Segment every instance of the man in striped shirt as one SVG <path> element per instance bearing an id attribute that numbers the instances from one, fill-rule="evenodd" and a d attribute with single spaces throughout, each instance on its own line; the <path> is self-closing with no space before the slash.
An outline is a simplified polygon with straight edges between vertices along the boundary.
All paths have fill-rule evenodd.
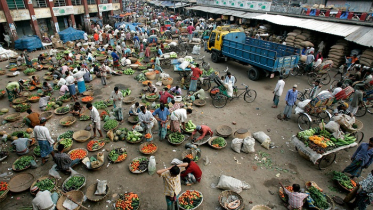
<path id="1" fill-rule="evenodd" d="M 280 183 L 281 187 L 285 190 L 284 191 L 288 196 L 288 204 L 289 202 L 288 208 L 289 210 L 293 210 L 298 209 L 296 210 L 301 210 L 304 203 L 303 200 L 308 197 L 308 194 L 300 192 L 300 185 L 298 184 L 293 184 L 293 192 L 291 192 L 285 188 L 281 182 Z"/>

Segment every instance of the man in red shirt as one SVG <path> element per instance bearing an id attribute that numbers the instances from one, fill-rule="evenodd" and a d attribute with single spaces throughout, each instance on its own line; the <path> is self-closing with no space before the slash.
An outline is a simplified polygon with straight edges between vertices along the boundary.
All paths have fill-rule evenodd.
<path id="1" fill-rule="evenodd" d="M 189 91 L 194 92 L 196 91 L 197 87 L 197 81 L 202 74 L 202 72 L 199 68 L 199 64 L 196 64 L 196 66 L 191 68 L 192 72 L 191 80 L 189 88 Z"/>
<path id="2" fill-rule="evenodd" d="M 200 137 L 195 140 L 196 141 L 202 140 L 206 135 L 208 133 L 209 133 L 211 138 L 213 135 L 213 131 L 209 127 L 205 125 L 200 125 L 202 126 L 196 126 L 196 128 L 193 132 L 191 136 L 191 139 L 193 139 L 193 137 L 198 131 L 201 134 Z"/>
<path id="3" fill-rule="evenodd" d="M 98 43 L 99 37 L 98 33 L 95 33 L 93 37 L 95 41 L 95 44 L 100 44 Z"/>
<path id="4" fill-rule="evenodd" d="M 188 37 L 189 42 L 191 42 L 193 37 L 193 32 L 195 29 L 192 25 L 192 23 L 189 23 L 191 24 L 187 27 Z"/>
<path id="5" fill-rule="evenodd" d="M 200 168 L 195 162 L 188 158 L 184 158 L 182 164 L 176 165 L 179 167 L 185 167 L 185 170 L 180 174 L 181 180 L 183 184 L 188 185 L 194 184 L 201 181 L 202 172 Z"/>
<path id="6" fill-rule="evenodd" d="M 174 98 L 168 91 L 168 88 L 164 88 L 164 91 L 161 91 L 159 92 L 160 96 L 160 103 L 167 104 Z"/>

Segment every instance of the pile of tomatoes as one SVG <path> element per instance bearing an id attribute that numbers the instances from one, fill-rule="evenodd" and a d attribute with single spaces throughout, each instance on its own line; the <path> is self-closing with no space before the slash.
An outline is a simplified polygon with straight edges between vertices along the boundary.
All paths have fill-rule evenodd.
<path id="1" fill-rule="evenodd" d="M 85 150 L 81 149 L 77 149 L 70 152 L 70 158 L 73 160 L 78 159 L 82 159 L 87 156 L 87 152 Z"/>

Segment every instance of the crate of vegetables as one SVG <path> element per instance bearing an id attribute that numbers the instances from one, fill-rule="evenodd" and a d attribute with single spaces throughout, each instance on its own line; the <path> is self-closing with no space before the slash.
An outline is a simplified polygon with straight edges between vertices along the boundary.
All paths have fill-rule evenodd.
<path id="1" fill-rule="evenodd" d="M 345 174 L 341 172 L 335 171 L 333 171 L 333 180 L 335 180 L 341 188 L 343 188 L 345 191 L 350 192 L 357 186 L 356 182 L 351 179 Z"/>
<path id="2" fill-rule="evenodd" d="M 133 159 L 129 165 L 129 168 L 130 172 L 135 173 L 137 174 L 146 172 L 148 169 L 148 165 L 149 161 L 147 157 L 141 156 Z"/>
<path id="3" fill-rule="evenodd" d="M 33 182 L 30 188 L 30 193 L 35 196 L 35 194 L 31 192 L 31 189 L 35 186 L 37 186 L 41 192 L 47 190 L 51 192 L 54 190 L 57 184 L 57 180 L 53 177 L 49 176 L 44 176 L 39 178 Z"/>
<path id="4" fill-rule="evenodd" d="M 15 171 L 22 171 L 27 169 L 31 167 L 31 161 L 34 160 L 35 162 L 35 157 L 30 155 L 24 155 L 26 156 L 22 156 L 16 159 L 17 160 L 13 163 L 12 168 Z"/>
<path id="5" fill-rule="evenodd" d="M 58 151 L 58 147 L 60 144 L 64 145 L 64 152 L 68 152 L 71 148 L 73 144 L 72 138 L 65 138 L 63 139 L 62 139 L 58 142 L 55 144 L 54 145 L 54 150 Z"/>
<path id="6" fill-rule="evenodd" d="M 142 143 L 139 147 L 139 151 L 143 154 L 147 155 L 154 154 L 157 150 L 158 148 L 156 144 L 152 142 L 144 142 L 146 143 Z"/>
<path id="7" fill-rule="evenodd" d="M 94 99 L 94 97 L 90 96 L 86 96 L 81 99 L 83 103 L 88 103 L 93 101 Z"/>
<path id="8" fill-rule="evenodd" d="M 183 210 L 193 210 L 197 208 L 201 205 L 203 201 L 203 197 L 202 193 L 196 190 L 188 190 L 184 192 L 177 198 L 177 203 L 179 208 Z"/>
<path id="9" fill-rule="evenodd" d="M 126 159 L 127 155 L 127 153 L 125 149 L 126 148 L 114 148 L 116 149 L 112 149 L 108 155 L 109 162 L 110 161 L 114 163 L 117 163 L 122 162 Z"/>
<path id="10" fill-rule="evenodd" d="M 208 144 L 212 147 L 216 149 L 222 149 L 226 147 L 227 145 L 227 144 L 226 140 L 222 137 L 215 137 L 217 136 L 213 137 L 210 140 L 209 138 Z"/>
<path id="11" fill-rule="evenodd" d="M 87 156 L 88 152 L 86 149 L 82 148 L 76 148 L 78 149 L 74 149 L 68 152 L 68 154 L 72 160 L 79 159 L 83 160 L 81 159 L 83 159 Z"/>
<path id="12" fill-rule="evenodd" d="M 175 132 L 168 135 L 168 140 L 170 144 L 175 145 L 179 145 L 183 143 L 185 139 L 185 136 L 182 134 L 178 132 Z"/>
<path id="13" fill-rule="evenodd" d="M 119 194 L 119 199 L 116 201 L 115 206 L 115 210 L 127 210 L 129 209 L 134 210 L 138 210 L 140 206 L 140 202 L 139 197 L 138 195 L 132 192 L 127 192 L 129 193 Z"/>
<path id="14" fill-rule="evenodd" d="M 88 142 L 87 147 L 88 151 L 92 152 L 95 151 L 96 151 L 104 147 L 105 145 L 105 141 L 103 140 L 92 140 Z"/>
<path id="15" fill-rule="evenodd" d="M 60 125 L 65 126 L 63 127 L 68 127 L 72 125 L 76 122 L 76 118 L 72 116 L 68 116 L 63 118 L 60 120 Z"/>
<path id="16" fill-rule="evenodd" d="M 80 174 L 76 174 L 69 177 L 64 181 L 62 185 L 62 189 L 64 192 L 68 192 L 74 190 L 79 190 L 83 187 L 84 187 L 86 183 L 86 179 L 84 175 Z"/>
<path id="17" fill-rule="evenodd" d="M 104 123 L 103 128 L 106 132 L 110 130 L 114 130 L 119 126 L 119 122 L 117 120 L 113 119 L 110 119 Z"/>

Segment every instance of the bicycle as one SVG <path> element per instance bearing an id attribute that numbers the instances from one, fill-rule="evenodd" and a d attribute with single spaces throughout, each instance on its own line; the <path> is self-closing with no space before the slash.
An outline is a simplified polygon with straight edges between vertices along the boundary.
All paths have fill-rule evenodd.
<path id="1" fill-rule="evenodd" d="M 205 70 L 209 70 L 210 68 L 210 63 L 206 62 L 205 63 L 204 57 L 205 59 L 205 56 L 201 56 L 203 57 L 194 58 L 194 60 L 201 60 L 202 62 L 198 64 Z"/>
<path id="2" fill-rule="evenodd" d="M 320 71 L 316 73 L 317 72 L 312 72 L 308 74 L 308 78 L 307 80 L 309 85 L 312 86 L 316 80 L 319 80 L 321 84 L 326 85 L 330 84 L 331 78 L 329 74 L 327 69 L 326 71 Z"/>
<path id="3" fill-rule="evenodd" d="M 213 97 L 212 90 L 218 88 L 219 88 L 219 86 L 215 86 L 211 88 L 210 93 L 210 97 L 212 98 Z M 229 67 L 227 67 L 224 71 L 224 73 L 227 73 L 229 69 Z M 238 81 L 236 77 L 235 78 L 235 83 L 239 82 Z M 224 77 L 225 79 L 227 76 L 227 74 L 225 74 Z M 220 75 L 220 71 L 219 70 L 218 75 Z M 218 78 L 219 80 L 221 79 L 219 78 Z M 235 86 L 232 87 L 235 88 Z M 211 81 L 211 78 L 210 79 Z"/>
<path id="4" fill-rule="evenodd" d="M 298 65 L 291 70 L 290 70 L 289 74 L 293 76 L 302 76 L 307 73 L 305 70 L 306 65 L 304 64 L 306 63 L 298 63 Z"/>
<path id="5" fill-rule="evenodd" d="M 297 100 L 302 101 L 303 101 L 310 98 L 310 89 L 305 89 L 303 92 L 299 91 L 298 92 L 297 96 Z"/>
<path id="6" fill-rule="evenodd" d="M 251 103 L 254 102 L 257 96 L 257 94 L 255 90 L 249 88 L 249 86 L 243 83 L 241 84 L 245 87 L 243 88 L 236 88 L 236 90 L 245 90 L 237 96 L 237 91 L 235 91 L 233 95 L 231 97 L 227 95 L 225 87 L 221 85 L 219 85 L 219 87 L 215 95 L 212 99 L 213 106 L 216 108 L 223 108 L 226 104 L 229 97 L 232 101 L 235 98 L 240 98 L 242 94 L 244 98 L 244 99 L 247 103 Z"/>

